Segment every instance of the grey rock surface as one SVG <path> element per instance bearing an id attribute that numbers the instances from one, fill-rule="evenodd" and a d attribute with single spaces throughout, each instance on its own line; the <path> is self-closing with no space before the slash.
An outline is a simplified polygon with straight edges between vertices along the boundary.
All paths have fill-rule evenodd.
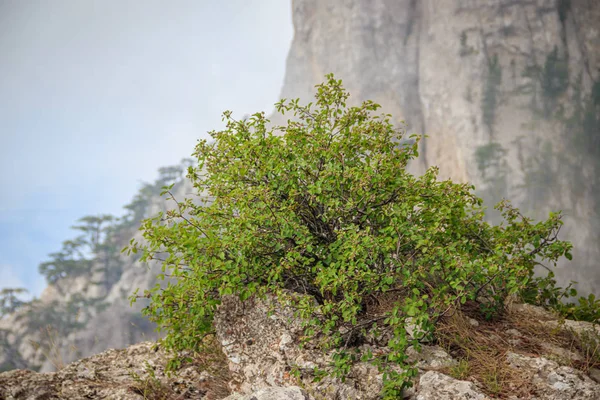
<path id="1" fill-rule="evenodd" d="M 528 357 L 523 355 L 512 353 L 508 353 L 507 358 L 510 364 L 514 367 L 520 370 L 525 374 L 529 374 L 536 389 L 536 399 L 555 400 L 567 400 L 571 399 L 590 400 L 595 400 L 600 399 L 600 385 L 579 371 L 567 366 L 561 366 L 555 362 L 542 357 Z"/>
<path id="2" fill-rule="evenodd" d="M 258 390 L 271 387 L 302 385 L 308 393 L 318 399 L 338 398 L 352 400 L 379 399 L 383 381 L 383 374 L 373 365 L 362 362 L 355 364 L 344 382 L 336 378 L 326 377 L 318 382 L 314 382 L 312 373 L 315 367 L 326 370 L 332 360 L 332 353 L 327 353 L 308 343 L 303 348 L 299 348 L 300 338 L 303 332 L 300 321 L 295 317 L 292 310 L 272 297 L 268 297 L 263 301 L 254 298 L 242 303 L 237 297 L 229 296 L 224 299 L 215 316 L 215 330 L 229 364 L 232 379 L 230 383 L 232 391 L 244 394 L 250 394 Z M 431 352 L 431 357 L 441 361 L 421 360 L 424 364 L 428 362 L 440 365 L 450 358 L 443 350 L 437 349 Z M 291 372 L 296 367 L 301 373 L 298 379 Z M 382 348 L 373 348 L 375 352 Z"/>
<path id="3" fill-rule="evenodd" d="M 0 373 L 0 399 L 12 400 L 73 399 L 96 398 L 135 400 L 145 398 L 227 400 L 325 400 L 329 399 L 368 400 L 381 399 L 383 376 L 375 366 L 360 362 L 354 365 L 345 381 L 329 377 L 315 383 L 312 373 L 314 368 L 326 369 L 332 359 L 331 354 L 320 349 L 310 342 L 301 347 L 299 339 L 302 332 L 299 321 L 284 301 L 268 296 L 263 300 L 252 298 L 242 303 L 237 297 L 227 296 L 217 311 L 215 323 L 217 338 L 222 346 L 226 362 L 221 364 L 222 373 L 205 371 L 193 364 L 184 365 L 172 378 L 165 374 L 165 367 L 169 354 L 149 341 L 131 346 L 123 350 L 109 350 L 97 355 L 74 362 L 56 372 L 40 373 L 24 370 L 16 370 Z M 506 358 L 507 366 L 517 371 L 521 385 L 526 385 L 528 396 L 510 398 L 514 400 L 596 400 L 600 394 L 597 371 L 592 369 L 589 376 L 569 366 L 569 359 L 564 359 L 563 365 L 544 357 L 532 357 L 508 351 Z M 489 399 L 472 375 L 467 382 L 446 375 L 457 362 L 439 346 L 423 345 L 420 353 L 411 348 L 406 351 L 410 361 L 416 363 L 419 372 L 414 389 L 405 391 L 404 397 L 413 400 Z M 386 351 L 385 345 L 376 343 L 366 344 L 373 353 Z M 294 367 L 299 370 L 298 377 L 293 372 Z M 565 349 L 563 359 L 570 353 Z M 514 335 L 522 333 L 514 329 Z"/>
<path id="4" fill-rule="evenodd" d="M 202 383 L 208 378 L 193 367 L 182 369 L 175 380 L 167 378 L 164 370 L 167 354 L 160 350 L 154 351 L 152 342 L 145 342 L 129 347 L 124 350 L 109 350 L 97 355 L 77 361 L 56 372 L 38 373 L 28 370 L 14 370 L 0 374 L 0 399 L 13 400 L 31 400 L 54 399 L 66 400 L 91 399 L 142 400 L 154 396 L 165 396 L 153 398 L 166 398 L 201 399 L 205 397 L 206 390 L 202 390 Z"/>
<path id="5" fill-rule="evenodd" d="M 420 376 L 418 393 L 415 400 L 456 400 L 460 399 L 471 400 L 487 400 L 489 398 L 476 388 L 472 382 L 458 380 L 451 377 L 435 371 L 430 371 Z"/>
<path id="6" fill-rule="evenodd" d="M 313 400 L 313 398 L 300 388 L 295 386 L 289 387 L 273 387 L 259 390 L 251 394 L 245 395 L 233 394 L 222 400 Z"/>

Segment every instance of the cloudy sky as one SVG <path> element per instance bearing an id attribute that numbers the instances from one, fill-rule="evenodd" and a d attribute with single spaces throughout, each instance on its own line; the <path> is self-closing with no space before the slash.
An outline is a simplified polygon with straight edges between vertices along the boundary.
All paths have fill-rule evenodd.
<path id="1" fill-rule="evenodd" d="M 158 167 L 174 164 L 190 155 L 197 139 L 208 136 L 206 132 L 221 127 L 221 112 L 230 108 L 238 116 L 258 111 L 270 112 L 279 95 L 284 76 L 285 60 L 292 37 L 290 1 L 280 0 L 236 0 L 218 1 L 196 0 L 0 0 L 0 287 L 25 287 L 37 296 L 46 285 L 36 270 L 48 253 L 59 250 L 63 241 L 75 235 L 69 228 L 81 216 L 109 213 L 119 216 L 142 182 L 155 180 Z"/>

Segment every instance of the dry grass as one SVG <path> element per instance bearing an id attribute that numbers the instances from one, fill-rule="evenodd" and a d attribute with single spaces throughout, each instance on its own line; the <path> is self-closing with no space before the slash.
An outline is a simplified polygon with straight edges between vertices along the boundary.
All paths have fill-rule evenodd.
<path id="1" fill-rule="evenodd" d="M 600 335 L 594 334 L 590 332 L 586 332 L 582 334 L 577 334 L 573 332 L 572 334 L 573 338 L 574 346 L 582 356 L 582 361 L 577 363 L 574 367 L 578 368 L 588 374 L 592 368 L 600 368 Z"/>
<path id="2" fill-rule="evenodd" d="M 61 350 L 63 344 L 59 336 L 58 330 L 49 325 L 42 329 L 41 328 L 42 339 L 39 341 L 30 340 L 29 342 L 36 351 L 41 351 L 44 357 L 51 362 L 53 366 L 57 371 L 65 367 L 67 363 L 65 363 Z M 69 351 L 72 355 L 77 352 L 77 348 L 74 344 L 69 347 Z"/>
<path id="3" fill-rule="evenodd" d="M 496 321 L 492 323 L 487 323 L 480 321 L 478 327 L 473 326 L 465 315 L 459 311 L 455 311 L 440 321 L 436 334 L 440 345 L 445 348 L 454 358 L 458 360 L 458 364 L 442 371 L 458 379 L 477 382 L 485 393 L 495 398 L 507 398 L 515 395 L 521 398 L 526 398 L 531 394 L 533 389 L 530 384 L 530 378 L 508 364 L 506 357 L 507 351 L 514 351 L 513 347 L 503 333 L 506 328 L 505 321 Z M 530 343 L 524 343 L 525 348 L 521 349 L 530 352 L 536 348 Z"/>
<path id="4" fill-rule="evenodd" d="M 544 357 L 553 359 L 560 364 L 567 365 L 588 373 L 591 367 L 600 367 L 600 337 L 593 334 L 579 334 L 546 324 L 539 314 L 529 315 L 522 310 L 515 312 L 508 311 L 500 318 L 494 321 L 477 320 L 478 326 L 469 321 L 478 317 L 475 307 L 466 306 L 462 311 L 455 310 L 440 321 L 436 331 L 439 344 L 458 360 L 458 364 L 442 371 L 458 379 L 477 382 L 484 392 L 494 398 L 504 399 L 514 396 L 528 398 L 534 395 L 534 388 L 531 382 L 532 377 L 512 367 L 507 361 L 507 353 L 512 352 L 531 357 Z M 561 350 L 563 354 L 552 354 L 552 348 Z"/>
<path id="5" fill-rule="evenodd" d="M 600 335 L 591 332 L 585 332 L 579 333 L 562 327 L 560 318 L 557 316 L 558 324 L 556 327 L 546 324 L 540 323 L 539 318 L 521 313 L 514 313 L 509 315 L 510 322 L 520 331 L 525 335 L 540 343 L 547 343 L 566 350 L 571 353 L 580 357 L 580 359 L 549 354 L 549 358 L 553 359 L 560 364 L 567 365 L 580 370 L 588 375 L 591 368 L 600 368 Z M 537 354 L 543 354 L 543 351 Z"/>
<path id="6" fill-rule="evenodd" d="M 215 337 L 211 336 L 205 339 L 205 351 L 195 355 L 193 363 L 200 369 L 210 374 L 211 379 L 206 381 L 201 384 L 201 389 L 206 392 L 204 399 L 209 400 L 217 400 L 228 396 L 231 392 L 228 384 L 231 378 L 227 359 L 218 340 Z"/>
<path id="7" fill-rule="evenodd" d="M 192 356 L 190 361 L 182 364 L 178 371 L 176 371 L 170 376 L 159 379 L 152 368 L 147 365 L 145 377 L 141 377 L 137 374 L 131 373 L 135 383 L 129 387 L 134 392 L 142 395 L 145 400 L 169 400 L 189 398 L 187 390 L 183 392 L 176 390 L 178 373 L 180 371 L 191 367 L 198 372 L 202 371 L 207 374 L 206 379 L 196 383 L 195 388 L 201 393 L 202 399 L 209 400 L 218 400 L 226 397 L 231 393 L 228 384 L 230 377 L 226 358 L 217 340 L 211 337 L 205 340 L 205 350 Z"/>
<path id="8" fill-rule="evenodd" d="M 146 364 L 145 368 L 146 374 L 144 378 L 134 372 L 130 374 L 135 383 L 130 388 L 133 392 L 142 395 L 144 400 L 160 400 L 175 399 L 181 396 L 169 385 L 160 380 L 155 374 L 154 370 L 150 365 Z"/>

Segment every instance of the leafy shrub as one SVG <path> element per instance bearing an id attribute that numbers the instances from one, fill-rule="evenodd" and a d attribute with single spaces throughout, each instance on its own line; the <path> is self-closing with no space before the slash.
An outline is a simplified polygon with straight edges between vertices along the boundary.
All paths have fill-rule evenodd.
<path id="1" fill-rule="evenodd" d="M 580 321 L 584 321 L 596 323 L 600 323 L 600 301 L 594 294 L 590 294 L 586 297 L 582 296 L 578 297 L 577 302 L 570 301 L 570 298 L 574 298 L 578 295 L 577 290 L 572 286 L 577 283 L 573 281 L 564 288 L 558 285 L 553 272 L 549 271 L 546 277 L 540 276 L 536 277 L 530 280 L 525 289 L 522 290 L 520 296 L 524 302 L 552 309 L 565 318 Z"/>
<path id="2" fill-rule="evenodd" d="M 530 280 L 527 286 L 521 292 L 521 299 L 527 303 L 553 309 L 558 311 L 569 297 L 577 296 L 577 292 L 572 286 L 573 283 L 569 284 L 566 288 L 558 287 L 553 271 L 548 271 L 547 276 L 538 276 Z"/>
<path id="3" fill-rule="evenodd" d="M 567 318 L 580 321 L 585 321 L 597 323 L 600 323 L 600 299 L 597 299 L 594 294 L 590 294 L 586 297 L 580 297 L 577 303 L 571 304 L 560 304 L 558 308 L 560 313 Z"/>
<path id="4" fill-rule="evenodd" d="M 468 302 L 476 302 L 490 319 L 502 312 L 505 298 L 526 288 L 537 262 L 553 263 L 572 248 L 570 244 L 556 239 L 562 223 L 560 214 L 552 213 L 547 221 L 535 223 L 505 201 L 496 206 L 505 219 L 500 226 L 491 226 L 483 220 L 482 201 L 473 194 L 473 186 L 438 180 L 435 166 L 418 178 L 407 172 L 407 164 L 418 155 L 419 137 L 412 143 L 403 141 L 404 131 L 394 128 L 388 115 L 373 115 L 379 106 L 368 100 L 358 107 L 346 107 L 348 94 L 331 74 L 326 83 L 317 86 L 316 103 L 300 106 L 298 100 L 277 103 L 277 111 L 295 116 L 286 126 L 272 128 L 262 112 L 237 122 L 229 111 L 224 113 L 225 131 L 211 132 L 214 142 L 200 141 L 195 150 L 198 166 L 189 168 L 188 175 L 197 191 L 206 197 L 206 204 L 195 204 L 189 199 L 177 201 L 177 208 L 142 222 L 145 244 L 132 242 L 127 251 L 143 253 L 141 261 L 163 258 L 163 272 L 178 282 L 158 285 L 142 296 L 132 295 L 131 300 L 146 296 L 152 300 L 143 312 L 167 332 L 162 344 L 173 350 L 200 350 L 205 336 L 212 333 L 212 319 L 222 295 L 238 295 L 242 300 L 271 293 L 289 300 L 305 323 L 307 339 L 316 338 L 325 348 L 336 349 L 331 373 L 343 376 L 357 357 L 376 363 L 385 373 L 385 396 L 392 397 L 409 384 L 416 370 L 408 365 L 404 349 L 419 342 L 408 335 L 404 325 L 407 318 L 422 332 L 432 332 L 436 321 L 445 311 Z M 392 333 L 388 354 L 357 354 L 351 347 L 367 334 L 381 334 L 384 330 Z M 371 312 L 368 305 L 375 297 L 395 295 L 392 305 L 382 313 Z M 307 294 L 315 301 L 289 293 Z M 402 373 L 390 368 L 403 365 Z"/>

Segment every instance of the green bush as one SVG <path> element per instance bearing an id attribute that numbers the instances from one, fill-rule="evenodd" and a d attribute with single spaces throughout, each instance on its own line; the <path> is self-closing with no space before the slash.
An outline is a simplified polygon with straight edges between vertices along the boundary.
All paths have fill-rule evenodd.
<path id="1" fill-rule="evenodd" d="M 331 74 L 325 83 L 317 86 L 316 103 L 301 107 L 296 100 L 276 104 L 278 111 L 295 116 L 286 126 L 272 128 L 262 112 L 240 121 L 233 119 L 231 112 L 224 112 L 227 129 L 211 133 L 214 142 L 200 141 L 194 151 L 199 163 L 187 173 L 198 193 L 207 199 L 202 205 L 179 199 L 175 209 L 142 222 L 145 244 L 131 242 L 128 252 L 143 252 L 142 260 L 163 259 L 163 272 L 178 282 L 156 286 L 142 296 L 133 295 L 131 301 L 144 296 L 152 299 L 143 312 L 167 332 L 162 344 L 173 350 L 201 350 L 204 337 L 212 332 L 212 319 L 222 295 L 237 295 L 242 299 L 273 294 L 289 300 L 305 323 L 307 338 L 318 338 L 325 348 L 336 350 L 330 373 L 343 375 L 358 357 L 376 363 L 385 373 L 385 396 L 392 398 L 409 383 L 416 370 L 407 364 L 405 348 L 419 343 L 407 334 L 404 323 L 408 317 L 423 332 L 433 332 L 436 321 L 443 313 L 466 302 L 476 302 L 490 319 L 502 312 L 506 297 L 527 288 L 538 262 L 554 263 L 571 249 L 571 245 L 556 238 L 562 224 L 560 214 L 552 213 L 547 221 L 535 223 L 505 201 L 497 206 L 505 220 L 499 227 L 484 222 L 480 199 L 473 194 L 473 186 L 438 180 L 435 166 L 418 178 L 407 172 L 407 164 L 418 155 L 419 138 L 412 142 L 403 140 L 404 132 L 392 126 L 389 115 L 373 115 L 379 106 L 367 100 L 359 107 L 346 107 L 348 94 Z M 392 331 L 388 354 L 357 354 L 355 345 L 368 333 L 375 334 Z M 393 296 L 393 304 L 382 314 L 371 314 L 367 303 L 380 296 Z M 314 302 L 289 293 L 309 294 Z M 391 370 L 394 365 L 404 366 L 402 374 Z"/>
<path id="2" fill-rule="evenodd" d="M 596 323 L 600 323 L 600 299 L 597 299 L 594 294 L 590 294 L 586 297 L 579 297 L 577 303 L 560 304 L 557 308 L 560 313 L 567 318 L 579 321 L 586 321 Z"/>

